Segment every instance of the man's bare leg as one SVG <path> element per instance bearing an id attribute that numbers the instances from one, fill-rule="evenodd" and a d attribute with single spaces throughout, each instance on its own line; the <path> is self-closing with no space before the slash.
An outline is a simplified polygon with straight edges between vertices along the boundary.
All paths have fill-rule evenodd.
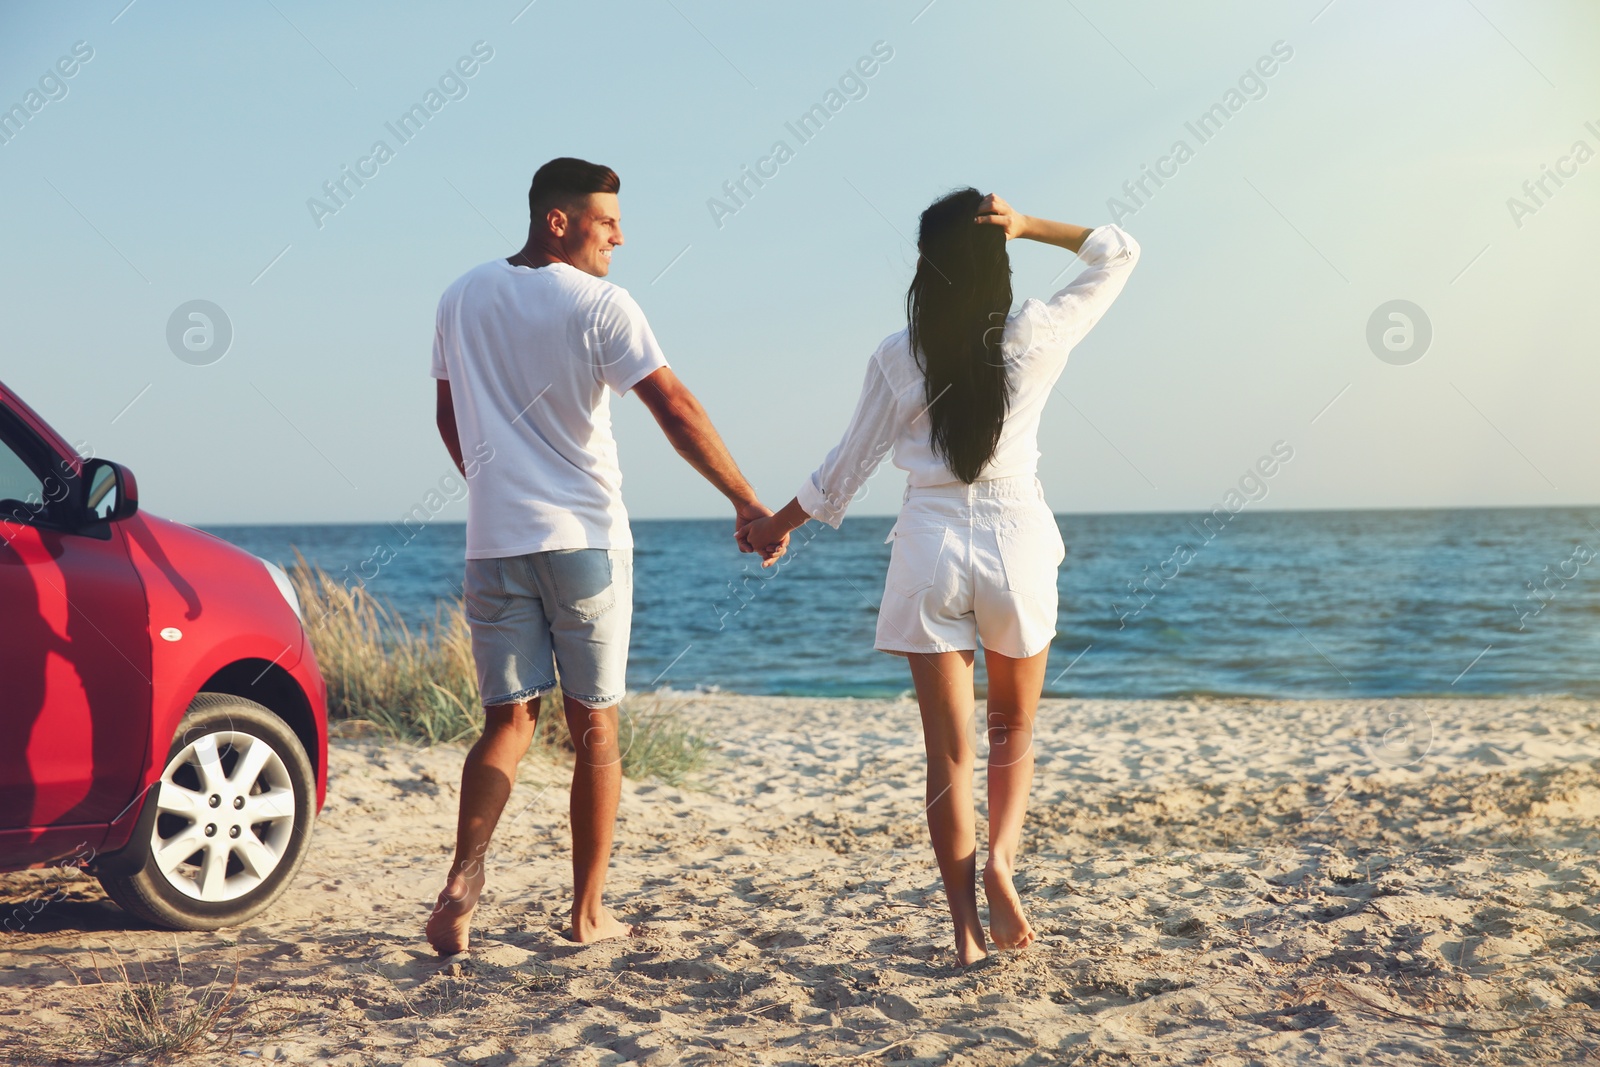
<path id="1" fill-rule="evenodd" d="M 1026 659 L 1015 659 L 986 650 L 985 656 L 989 682 L 988 708 L 988 734 L 990 746 L 987 775 L 990 822 L 989 858 L 983 874 L 990 915 L 990 933 L 996 945 L 1003 949 L 1021 949 L 1031 944 L 1036 936 L 1013 885 L 1015 861 L 1020 842 L 1035 763 L 1033 727 L 1046 669 L 1048 650 Z"/>
<path id="2" fill-rule="evenodd" d="M 908 656 L 922 717 L 927 758 L 926 816 L 953 921 L 957 961 L 964 966 L 987 956 L 985 937 L 976 901 L 975 822 L 972 785 L 975 756 L 974 735 L 973 652 L 948 652 Z"/>
<path id="3" fill-rule="evenodd" d="M 440 955 L 450 955 L 467 950 L 471 917 L 485 881 L 485 862 L 490 840 L 516 780 L 517 767 L 531 743 L 537 723 L 539 698 L 530 701 L 487 708 L 484 732 L 469 752 L 463 766 L 456 849 L 447 882 L 424 929 L 429 942 Z"/>
<path id="4" fill-rule="evenodd" d="M 563 705 L 575 752 L 570 813 L 573 842 L 574 898 L 570 938 L 583 943 L 630 935 L 632 927 L 617 920 L 603 904 L 603 893 L 610 859 L 621 787 L 621 753 L 618 740 L 618 711 L 615 705 L 602 709 L 592 709 L 567 697 Z"/>

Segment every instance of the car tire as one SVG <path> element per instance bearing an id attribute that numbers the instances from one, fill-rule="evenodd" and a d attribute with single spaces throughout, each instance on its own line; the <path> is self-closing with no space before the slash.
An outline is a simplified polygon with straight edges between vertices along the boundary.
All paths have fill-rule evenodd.
<path id="1" fill-rule="evenodd" d="M 315 811 L 316 778 L 302 743 L 281 719 L 260 704 L 233 695 L 202 693 L 195 698 L 178 728 L 163 771 L 154 825 L 146 840 L 129 843 L 144 853 L 134 875 L 101 875 L 99 879 L 109 897 L 131 915 L 158 926 L 187 930 L 212 930 L 240 923 L 263 911 L 282 893 L 299 869 L 309 845 Z"/>

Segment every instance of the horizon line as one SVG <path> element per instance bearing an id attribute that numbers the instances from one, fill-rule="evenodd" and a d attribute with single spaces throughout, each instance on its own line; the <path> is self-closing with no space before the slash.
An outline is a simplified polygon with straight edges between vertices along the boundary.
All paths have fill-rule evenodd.
<path id="1" fill-rule="evenodd" d="M 1236 517 L 1249 513 L 1274 514 L 1416 513 L 1425 512 L 1572 510 L 1600 509 L 1600 503 L 1575 504 L 1475 505 L 1421 505 L 1400 507 L 1368 505 L 1291 508 L 1266 508 L 1246 507 L 1229 514 Z M 365 526 L 404 522 L 403 515 L 398 518 L 385 518 L 361 520 L 209 521 L 184 523 L 198 527 L 257 526 Z M 1108 511 L 1051 511 L 1055 517 L 1072 517 L 1187 516 L 1197 514 L 1208 514 L 1227 509 L 1218 505 L 1211 508 Z M 726 514 L 713 515 L 656 517 L 629 516 L 630 523 L 727 521 Z M 858 518 L 895 518 L 899 512 L 868 512 L 852 516 Z M 427 525 L 466 526 L 464 520 L 432 520 Z"/>

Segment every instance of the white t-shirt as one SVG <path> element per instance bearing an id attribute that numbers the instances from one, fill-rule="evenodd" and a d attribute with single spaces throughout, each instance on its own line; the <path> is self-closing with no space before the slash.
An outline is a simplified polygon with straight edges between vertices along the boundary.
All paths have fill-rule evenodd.
<path id="1" fill-rule="evenodd" d="M 621 395 L 667 362 L 640 308 L 624 289 L 562 262 L 531 269 L 497 259 L 473 268 L 447 288 L 438 307 L 431 376 L 449 380 L 460 441 L 470 478 L 466 557 L 475 560 L 573 548 L 632 548 L 631 532 L 620 492 L 622 478 L 610 418 L 608 388 Z"/>
<path id="2" fill-rule="evenodd" d="M 1036 475 L 1039 456 L 1037 437 L 1044 406 L 1064 369 L 1071 350 L 1104 315 L 1123 288 L 1139 256 L 1138 242 L 1114 224 L 1095 228 L 1083 242 L 1078 254 L 1086 269 L 1047 301 L 1030 298 L 1006 319 L 1001 349 L 1013 390 L 1000 441 L 992 458 L 979 474 L 980 480 Z M 885 339 L 871 357 L 856 411 L 842 439 L 797 493 L 798 503 L 812 517 L 838 528 L 852 499 L 884 458 L 892 452 L 894 464 L 908 472 L 908 485 L 916 488 L 959 482 L 932 445 L 924 376 L 904 329 Z"/>

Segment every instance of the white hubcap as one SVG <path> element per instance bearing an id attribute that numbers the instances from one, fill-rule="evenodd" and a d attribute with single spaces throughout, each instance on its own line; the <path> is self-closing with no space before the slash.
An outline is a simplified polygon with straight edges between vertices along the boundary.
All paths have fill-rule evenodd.
<path id="1" fill-rule="evenodd" d="M 164 771 L 152 846 L 153 864 L 169 884 L 189 897 L 208 902 L 225 902 L 239 898 L 259 886 L 282 861 L 292 836 L 296 805 L 293 783 L 281 758 L 265 741 L 246 733 L 223 731 L 204 735 L 178 752 Z"/>

